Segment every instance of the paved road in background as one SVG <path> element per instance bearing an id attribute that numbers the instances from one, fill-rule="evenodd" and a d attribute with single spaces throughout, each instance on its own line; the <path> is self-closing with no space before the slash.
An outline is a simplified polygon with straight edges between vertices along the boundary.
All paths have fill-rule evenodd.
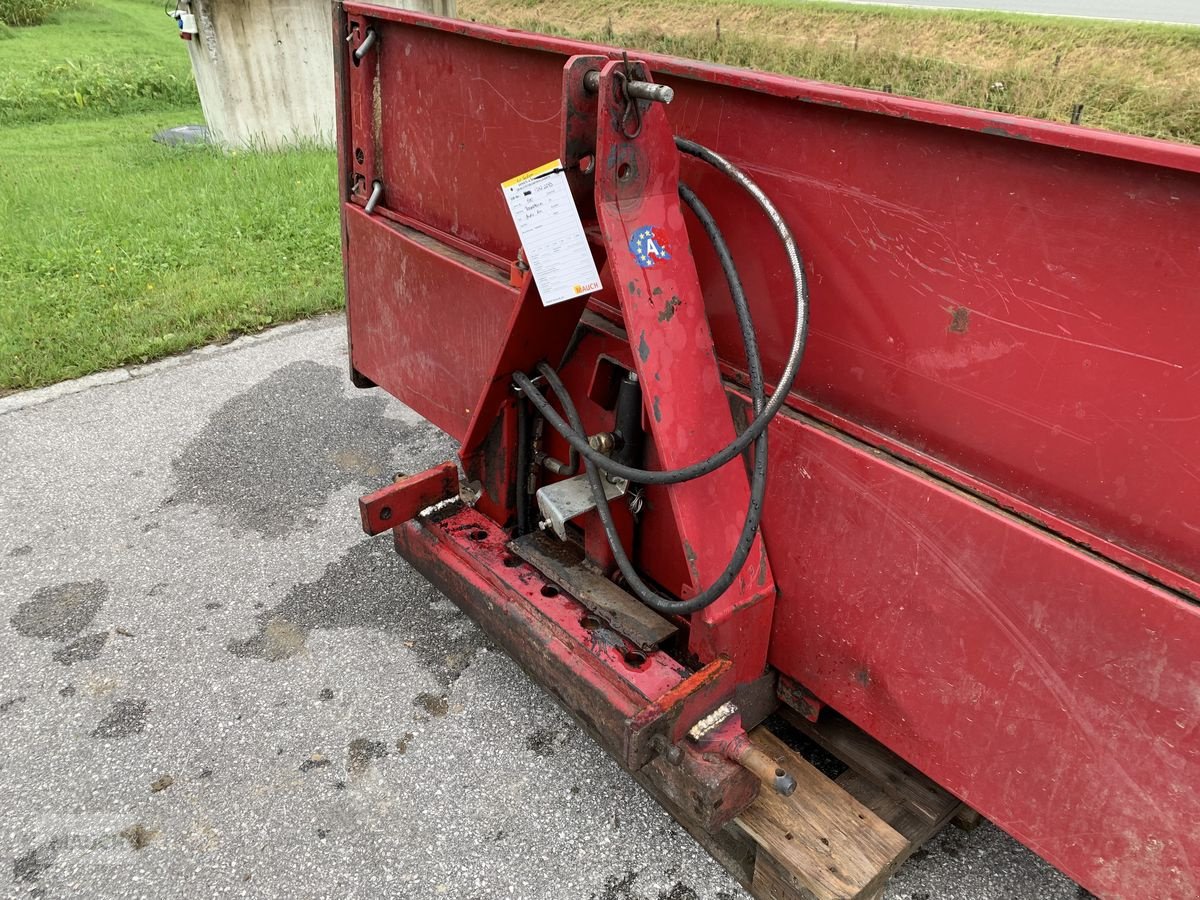
<path id="1" fill-rule="evenodd" d="M 0 805 L 0 896 L 58 898 L 345 897 L 468 900 L 742 900 L 745 896 L 718 866 L 450 603 L 396 556 L 386 538 L 363 538 L 355 499 L 399 470 L 414 472 L 451 456 L 447 438 L 379 391 L 356 391 L 347 384 L 343 320 L 330 317 L 106 379 L 114 382 L 14 410 L 51 392 L 0 398 Z M 896 900 L 1078 900 L 1077 886 L 997 830 L 987 825 L 968 835 L 951 828 L 899 872 L 887 896 Z"/>
<path id="2" fill-rule="evenodd" d="M 901 3 L 890 0 L 860 0 L 878 4 L 938 8 L 976 9 L 1062 15 L 1200 25 L 1200 3 L 1195 0 L 1144 0 L 1138 3 L 1127 0 L 956 0 L 905 0 Z"/>

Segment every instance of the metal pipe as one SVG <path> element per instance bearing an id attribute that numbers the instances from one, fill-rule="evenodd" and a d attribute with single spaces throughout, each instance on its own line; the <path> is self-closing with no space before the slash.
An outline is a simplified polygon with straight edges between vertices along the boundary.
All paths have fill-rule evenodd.
<path id="1" fill-rule="evenodd" d="M 376 31 L 372 28 L 368 28 L 364 40 L 354 52 L 353 55 L 356 62 L 360 61 L 370 49 L 376 40 Z"/>
<path id="2" fill-rule="evenodd" d="M 378 204 L 383 192 L 383 185 L 381 181 L 377 180 L 373 182 L 371 193 L 364 207 L 364 211 L 368 214 L 372 214 Z"/>
<path id="3" fill-rule="evenodd" d="M 543 456 L 541 463 L 548 470 L 554 474 L 564 476 L 572 476 L 576 474 L 578 470 L 578 453 L 572 448 L 567 462 L 563 462 L 553 457 L 547 456 Z"/>
<path id="4" fill-rule="evenodd" d="M 631 80 L 625 82 L 627 95 L 632 98 L 667 104 L 671 103 L 674 95 L 673 88 L 666 85 Z M 584 84 L 586 89 L 593 93 L 599 92 L 600 72 L 594 70 L 587 73 L 584 78 Z"/>
<path id="5" fill-rule="evenodd" d="M 530 507 L 528 486 L 530 477 L 531 432 L 530 423 L 531 415 L 527 398 L 522 394 L 517 397 L 516 406 L 518 427 L 516 471 L 516 494 L 517 536 L 523 536 L 529 532 L 529 515 Z"/>
<path id="6" fill-rule="evenodd" d="M 579 464 L 578 453 L 571 447 L 568 459 L 565 463 L 555 458 L 551 457 L 541 449 L 541 443 L 544 424 L 544 419 L 539 417 L 535 420 L 531 445 L 532 451 L 532 462 L 531 471 L 536 470 L 537 466 L 542 466 L 555 475 L 572 476 L 577 474 Z M 524 393 L 518 388 L 520 396 L 525 397 Z"/>

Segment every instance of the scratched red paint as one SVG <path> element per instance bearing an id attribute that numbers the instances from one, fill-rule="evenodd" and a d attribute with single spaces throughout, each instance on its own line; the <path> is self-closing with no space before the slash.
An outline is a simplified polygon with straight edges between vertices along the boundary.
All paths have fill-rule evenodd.
<path id="1" fill-rule="evenodd" d="M 1200 396 L 1194 335 L 1200 332 L 1200 149 L 652 56 L 654 77 L 676 87 L 670 126 L 744 165 L 781 207 L 808 259 L 813 299 L 812 341 L 791 405 L 813 418 L 781 420 L 771 428 L 773 472 L 763 533 L 780 593 L 775 618 L 709 621 L 713 634 L 771 631 L 771 662 L 1095 891 L 1107 896 L 1196 897 L 1200 809 L 1200 614 L 1194 602 L 1161 587 L 1200 597 Z M 350 4 L 379 30 L 379 132 L 361 119 L 362 99 L 342 107 L 384 152 L 372 161 L 385 187 L 386 208 L 457 240 L 482 260 L 513 259 L 517 242 L 497 187 L 502 180 L 551 159 L 561 143 L 563 63 L 570 54 L 607 51 L 578 43 Z M 370 253 L 349 241 L 351 328 L 375 315 L 379 332 L 351 346 L 356 367 L 388 372 L 408 403 L 453 430 L 466 424 L 448 411 L 484 373 L 468 361 L 465 389 L 428 379 L 422 354 L 462 353 L 440 331 L 451 319 L 474 351 L 500 339 L 516 292 L 476 298 L 438 288 L 439 264 L 414 269 L 419 251 L 382 233 Z M 725 227 L 750 296 L 770 376 L 782 364 L 792 324 L 785 261 L 759 214 L 716 176 L 688 161 L 681 172 Z M 737 329 L 715 262 L 698 232 L 691 240 L 717 351 L 728 375 L 740 369 Z M 666 585 L 688 578 L 673 517 L 658 507 L 643 518 L 639 565 Z M 563 373 L 576 396 L 589 385 L 599 351 L 613 340 L 589 328 Z M 609 281 L 593 307 L 618 321 L 622 304 Z M 654 340 L 660 371 L 693 347 Z M 383 296 L 417 298 L 399 315 L 375 307 Z M 706 435 L 680 434 L 678 449 L 699 453 Z M 660 414 L 674 414 L 682 387 L 660 397 Z M 434 346 L 395 351 L 406 335 L 420 334 Z M 1072 542 L 999 511 L 1015 508 Z M 900 462 L 914 460 L 938 478 Z"/>

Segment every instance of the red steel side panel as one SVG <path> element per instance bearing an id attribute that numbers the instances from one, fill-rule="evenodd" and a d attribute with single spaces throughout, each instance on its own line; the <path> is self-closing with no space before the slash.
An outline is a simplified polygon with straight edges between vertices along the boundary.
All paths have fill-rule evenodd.
<path id="1" fill-rule="evenodd" d="M 419 412 L 458 440 L 462 438 L 483 385 L 490 378 L 489 365 L 518 293 L 497 271 L 466 257 L 456 261 L 430 249 L 427 238 L 346 204 L 344 220 L 353 265 L 348 266 L 349 327 L 354 368 Z"/>
<path id="2" fill-rule="evenodd" d="M 1118 546 L 1130 565 L 1200 596 L 1200 349 L 1190 336 L 1200 332 L 1200 174 L 1200 149 L 663 57 L 642 55 L 677 95 L 667 112 L 677 132 L 711 146 L 751 172 L 782 209 L 807 256 L 813 284 L 813 333 L 797 391 L 821 406 L 972 476 L 1000 499 L 1015 498 Z M 562 67 L 568 54 L 612 52 L 592 45 L 348 4 L 350 12 L 371 8 L 379 34 L 379 161 L 388 207 L 508 260 L 517 252 L 516 236 L 498 188 L 500 181 L 553 157 L 561 141 Z M 683 172 L 725 228 L 752 302 L 769 375 L 780 370 L 792 329 L 786 265 L 767 224 L 747 200 L 696 162 L 686 161 Z M 714 260 L 697 228 L 692 234 L 719 353 L 737 365 L 741 340 Z"/>
<path id="3" fill-rule="evenodd" d="M 790 417 L 771 427 L 772 465 L 764 523 L 774 570 L 805 573 L 777 597 L 772 662 L 969 803 L 1102 896 L 1192 898 L 1200 895 L 1200 609 L 1041 531 L 1017 526 L 1008 515 L 822 427 Z"/>
<path id="4" fill-rule="evenodd" d="M 1200 606 L 1183 596 L 1200 597 L 1200 280 L 1200 149 L 653 56 L 654 78 L 677 89 L 668 114 L 677 132 L 709 145 L 752 172 L 794 228 L 812 277 L 813 335 L 792 403 L 815 420 L 783 419 L 771 427 L 772 474 L 763 532 L 779 592 L 770 661 L 1098 893 L 1131 898 L 1200 896 Z M 518 243 L 498 188 L 500 181 L 552 158 L 561 143 L 562 66 L 569 55 L 610 51 L 572 42 L 347 3 L 378 29 L 377 167 L 385 185 L 383 209 L 370 219 L 346 203 L 352 350 L 355 367 L 446 429 L 460 436 L 516 297 L 500 281 L 382 221 L 399 214 L 447 235 L 480 260 L 512 259 Z M 786 267 L 765 220 L 724 183 L 687 161 L 682 172 L 721 221 L 747 285 L 770 375 L 782 362 L 792 325 Z M 718 351 L 727 370 L 739 367 L 736 325 L 702 234 L 691 234 Z M 585 340 L 567 366 L 568 383 L 588 383 L 596 358 Z M 647 515 L 641 545 L 670 544 L 665 524 Z"/>

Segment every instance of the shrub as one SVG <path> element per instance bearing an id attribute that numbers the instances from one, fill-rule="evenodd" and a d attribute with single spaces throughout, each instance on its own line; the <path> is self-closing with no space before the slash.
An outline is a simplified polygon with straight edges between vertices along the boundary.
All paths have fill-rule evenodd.
<path id="1" fill-rule="evenodd" d="M 157 109 L 188 106 L 197 103 L 196 90 L 185 59 L 172 66 L 156 60 L 124 60 L 102 61 L 92 59 L 77 61 L 69 59 L 20 73 L 20 77 L 6 77 L 0 72 L 0 124 L 15 124 L 48 121 L 75 115 L 113 115 Z"/>
<path id="2" fill-rule="evenodd" d="M 15 27 L 25 27 L 41 25 L 51 16 L 60 10 L 73 5 L 74 0 L 0 0 L 0 24 Z"/>

